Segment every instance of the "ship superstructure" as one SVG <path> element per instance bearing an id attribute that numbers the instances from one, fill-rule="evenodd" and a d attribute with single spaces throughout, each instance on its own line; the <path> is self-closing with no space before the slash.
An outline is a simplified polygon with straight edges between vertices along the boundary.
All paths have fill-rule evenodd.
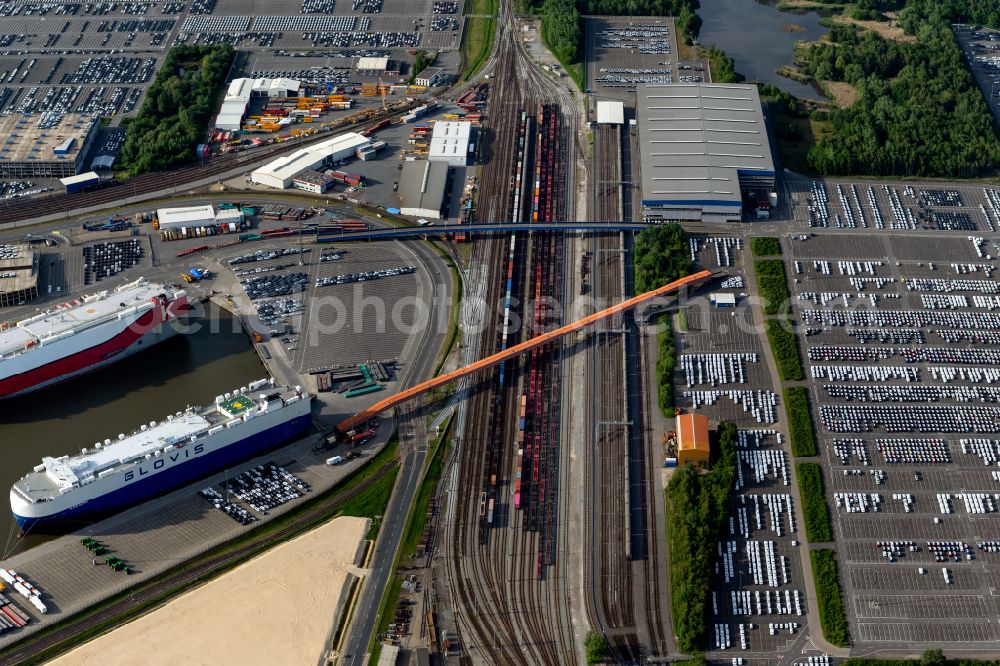
<path id="1" fill-rule="evenodd" d="M 299 388 L 276 385 L 273 380 L 257 380 L 233 392 L 218 396 L 210 406 L 187 408 L 161 421 L 143 425 L 136 431 L 99 442 L 77 455 L 43 458 L 41 464 L 13 485 L 10 494 L 12 511 L 22 530 L 32 529 L 38 521 L 73 522 L 93 520 L 248 459 L 302 434 L 311 424 L 310 396 Z"/>
<path id="2" fill-rule="evenodd" d="M 139 280 L 113 290 L 103 291 L 60 306 L 13 324 L 0 324 L 0 399 L 27 393 L 99 368 L 159 343 L 175 334 L 175 329 L 167 323 L 183 314 L 187 308 L 186 292 L 166 285 Z"/>

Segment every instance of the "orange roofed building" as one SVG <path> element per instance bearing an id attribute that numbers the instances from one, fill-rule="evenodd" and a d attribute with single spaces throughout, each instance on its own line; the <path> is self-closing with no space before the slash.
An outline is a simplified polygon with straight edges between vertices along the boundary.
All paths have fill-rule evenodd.
<path id="1" fill-rule="evenodd" d="M 708 418 L 702 415 L 692 414 L 683 414 L 676 417 L 677 448 L 677 461 L 679 466 L 688 463 L 693 465 L 707 467 L 709 463 L 710 450 L 708 424 Z"/>

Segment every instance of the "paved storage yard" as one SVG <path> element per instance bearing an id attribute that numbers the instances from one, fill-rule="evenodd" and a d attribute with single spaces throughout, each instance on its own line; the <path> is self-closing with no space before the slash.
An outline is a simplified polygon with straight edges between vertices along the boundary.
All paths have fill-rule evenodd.
<path id="1" fill-rule="evenodd" d="M 87 170 L 93 157 L 117 154 L 125 136 L 117 129 L 123 118 L 134 116 L 168 49 L 176 44 L 232 44 L 247 55 L 245 66 L 247 76 L 289 77 L 311 83 L 396 83 L 409 80 L 414 49 L 443 53 L 436 64 L 453 73 L 458 69 L 458 51 L 464 26 L 461 3 L 453 0 L 284 0 L 194 0 L 187 2 L 76 3 L 8 3 L 0 8 L 0 114 L 79 113 L 108 119 L 111 128 L 103 129 L 86 159 Z M 385 56 L 396 65 L 385 72 L 360 72 L 354 67 L 361 56 Z M 61 185 L 53 179 L 34 178 L 20 182 L 21 191 L 61 190 Z M 358 97 L 357 108 L 377 101 Z M 0 196 L 7 194 L 0 182 Z"/>
<path id="2" fill-rule="evenodd" d="M 635 83 L 670 83 L 679 81 L 679 75 L 674 23 L 672 18 L 652 18 L 592 17 L 585 20 L 586 84 L 598 98 L 621 99 L 634 102 Z"/>
<path id="3" fill-rule="evenodd" d="M 710 657 L 722 659 L 735 653 L 752 663 L 773 663 L 774 653 L 800 655 L 806 635 L 806 594 L 800 560 L 802 534 L 797 499 L 792 494 L 790 462 L 778 410 L 769 408 L 779 399 L 772 391 L 772 379 L 755 332 L 753 316 L 743 296 L 748 290 L 739 282 L 750 254 L 743 242 L 731 237 L 696 237 L 691 248 L 700 268 L 730 273 L 730 283 L 716 284 L 716 293 L 732 293 L 737 299 L 736 309 L 717 308 L 705 298 L 692 299 L 687 308 L 687 332 L 676 336 L 678 359 L 674 382 L 677 406 L 708 416 L 712 428 L 722 419 L 736 423 L 740 430 L 737 451 L 740 481 L 731 501 L 731 530 L 717 548 L 719 563 L 711 585 L 714 604 L 709 636 Z"/>
<path id="4" fill-rule="evenodd" d="M 877 228 L 866 184 L 858 186 L 860 205 L 856 205 L 849 183 L 842 186 L 856 224 L 848 228 L 835 184 L 827 182 L 831 221 L 839 215 L 845 226 L 785 238 L 785 258 L 813 410 L 853 640 L 861 647 L 916 649 L 944 639 L 957 649 L 996 650 L 1000 632 L 995 592 L 1000 555 L 989 551 L 1000 527 L 999 425 L 995 348 L 998 326 L 995 240 L 994 191 L 976 187 L 887 185 L 898 193 L 902 208 L 890 206 L 893 196 L 877 184 L 873 187 L 885 224 Z M 909 210 L 928 220 L 971 220 L 976 229 L 943 230 L 935 223 L 905 227 Z M 898 209 L 899 227 L 889 226 Z"/>
<path id="5" fill-rule="evenodd" d="M 41 590 L 49 612 L 43 616 L 27 604 L 20 604 L 33 619 L 24 629 L 4 633 L 0 640 L 1 648 L 37 630 L 141 581 L 167 570 L 276 516 L 281 515 L 348 476 L 384 446 L 391 429 L 390 420 L 381 419 L 377 439 L 362 448 L 363 456 L 338 466 L 327 466 L 324 461 L 332 455 L 344 454 L 347 449 L 313 452 L 318 436 L 312 436 L 194 484 L 87 527 L 79 532 L 61 537 L 5 559 L 5 567 L 14 569 Z M 275 462 L 311 487 L 302 498 L 285 503 L 263 514 L 252 510 L 242 502 L 231 499 L 258 519 L 247 527 L 242 525 L 199 495 L 198 490 L 211 487 L 224 494 L 224 483 L 246 470 L 267 462 Z M 81 536 L 90 536 L 108 547 L 108 552 L 98 558 L 99 564 L 107 556 L 119 557 L 134 568 L 129 576 L 105 566 L 94 566 L 91 553 L 78 541 Z M 298 575 L 288 570 L 288 576 Z"/>
<path id="6" fill-rule="evenodd" d="M 416 259 L 402 243 L 370 245 L 353 244 L 343 247 L 340 261 L 313 262 L 310 272 L 310 293 L 301 336 L 303 341 L 295 356 L 297 365 L 304 372 L 348 366 L 369 361 L 386 361 L 400 358 L 413 330 L 420 330 L 417 310 L 430 316 L 429 302 L 436 287 L 420 269 L 415 273 L 381 278 L 348 284 L 316 287 L 316 279 L 362 271 L 417 265 Z"/>

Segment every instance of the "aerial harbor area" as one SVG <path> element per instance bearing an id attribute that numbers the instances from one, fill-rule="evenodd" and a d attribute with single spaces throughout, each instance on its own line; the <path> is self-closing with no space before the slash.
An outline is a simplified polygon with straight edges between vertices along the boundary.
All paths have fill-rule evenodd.
<path id="1" fill-rule="evenodd" d="M 335 0 L 140 0 L 124 2 L 33 2 L 0 0 L 0 449 L 11 511 L 0 525 L 0 664 L 481 665 L 969 666 L 1000 663 L 1000 256 L 1000 0 Z"/>

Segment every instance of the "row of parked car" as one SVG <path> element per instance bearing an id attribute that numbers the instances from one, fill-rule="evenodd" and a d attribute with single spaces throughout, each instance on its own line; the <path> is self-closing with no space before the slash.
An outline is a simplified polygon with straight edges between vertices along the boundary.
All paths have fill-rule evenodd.
<path id="1" fill-rule="evenodd" d="M 157 64 L 157 58 L 152 58 L 109 56 L 101 56 L 88 58 L 80 62 L 74 71 L 63 73 L 60 82 L 64 84 L 91 84 L 114 83 L 143 84 L 150 81 L 156 70 Z"/>

